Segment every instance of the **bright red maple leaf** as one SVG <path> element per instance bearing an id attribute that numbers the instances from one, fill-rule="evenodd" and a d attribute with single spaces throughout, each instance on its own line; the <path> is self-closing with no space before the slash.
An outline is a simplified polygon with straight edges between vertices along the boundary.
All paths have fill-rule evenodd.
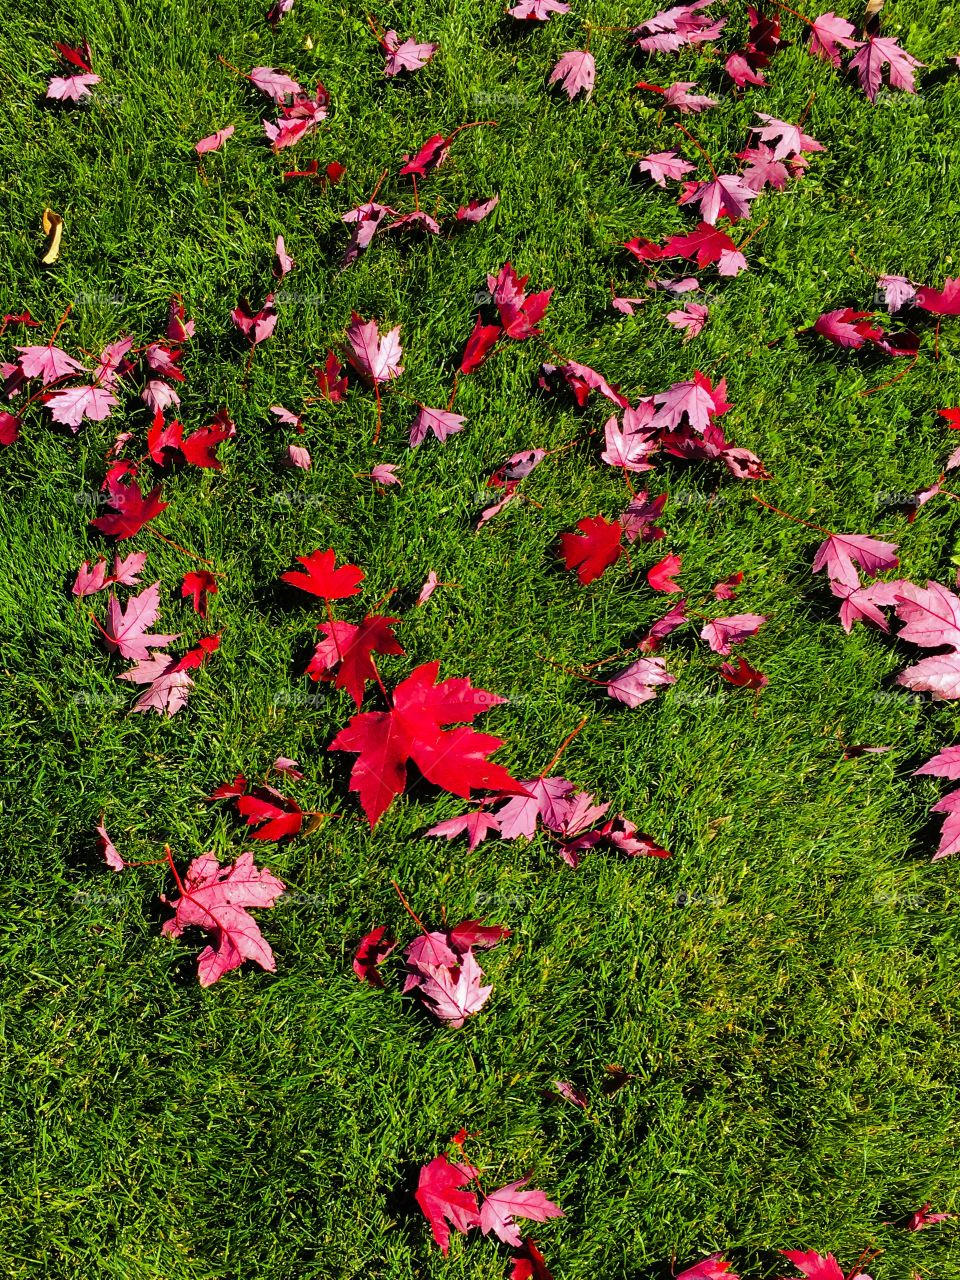
<path id="1" fill-rule="evenodd" d="M 445 1257 L 448 1253 L 451 1227 L 464 1234 L 481 1221 L 476 1193 L 463 1189 L 478 1177 L 478 1171 L 469 1165 L 450 1161 L 445 1154 L 441 1154 L 421 1168 L 415 1198 L 431 1227 L 435 1240 Z"/>
<path id="2" fill-rule="evenodd" d="M 185 460 L 191 465 L 203 468 L 222 469 L 222 464 L 216 456 L 217 447 L 224 441 L 233 438 L 236 433 L 235 426 L 224 409 L 220 409 L 215 415 L 212 423 L 193 432 L 182 441 L 181 449 Z"/>
<path id="3" fill-rule="evenodd" d="M 249 826 L 260 828 L 250 832 L 250 838 L 258 840 L 279 840 L 299 833 L 302 828 L 304 813 L 294 799 L 284 796 L 273 788 L 265 786 L 254 789 L 250 794 L 237 797 L 235 806 Z"/>
<path id="4" fill-rule="evenodd" d="M 246 779 L 243 774 L 237 774 L 232 782 L 222 784 L 213 791 L 207 799 L 213 801 L 221 799 L 233 798 L 242 794 L 246 791 L 247 783 Z"/>
<path id="5" fill-rule="evenodd" d="M 313 370 L 321 396 L 332 403 L 339 403 L 344 399 L 348 386 L 348 376 L 342 373 L 342 367 L 333 350 L 329 350 L 323 368 L 318 367 Z"/>
<path id="6" fill-rule="evenodd" d="M 618 561 L 623 552 L 622 540 L 623 526 L 617 522 L 609 522 L 600 514 L 594 517 L 586 517 L 577 523 L 578 533 L 564 533 L 560 535 L 561 551 L 567 570 L 576 570 L 580 583 L 586 585 L 598 578 L 611 566 Z"/>
<path id="7" fill-rule="evenodd" d="M 723 1255 L 718 1253 L 709 1256 L 678 1274 L 674 1280 L 740 1280 L 732 1271 L 732 1265 L 721 1256 Z"/>
<path id="8" fill-rule="evenodd" d="M 478 316 L 473 330 L 468 338 L 460 364 L 460 372 L 464 374 L 471 374 L 484 363 L 502 332 L 500 325 L 488 325 L 483 322 L 482 317 Z"/>
<path id="9" fill-rule="evenodd" d="M 436 684 L 439 662 L 422 664 L 394 689 L 390 711 L 359 713 L 334 737 L 327 750 L 342 750 L 358 754 L 351 773 L 350 789 L 356 792 L 372 828 L 394 800 L 405 789 L 407 764 L 411 760 L 430 783 L 468 799 L 471 789 L 497 790 L 510 794 L 524 793 L 522 785 L 502 766 L 486 759 L 504 744 L 501 739 L 464 727 L 448 730 L 443 726 L 471 721 L 478 715 L 507 699 L 472 687 L 468 679 L 452 678 Z"/>
<path id="10" fill-rule="evenodd" d="M 394 950 L 396 943 L 386 938 L 387 926 L 380 926 L 363 937 L 359 944 L 352 963 L 353 970 L 359 979 L 379 988 L 383 988 L 383 981 L 378 969 L 381 962 Z"/>
<path id="11" fill-rule="evenodd" d="M 403 155 L 404 164 L 399 170 L 400 175 L 415 175 L 425 178 L 429 172 L 440 167 L 446 159 L 453 137 L 448 138 L 441 134 L 435 134 L 428 139 L 412 157 L 408 154 Z"/>
<path id="12" fill-rule="evenodd" d="M 504 333 L 509 337 L 520 340 L 536 335 L 539 331 L 536 326 L 545 314 L 553 292 L 552 288 L 529 296 L 524 289 L 529 277 L 518 278 L 509 260 L 503 266 L 497 276 L 487 276 L 487 283 L 492 299 L 497 307 Z"/>
<path id="13" fill-rule="evenodd" d="M 208 987 L 249 958 L 271 973 L 275 968 L 273 953 L 247 908 L 272 907 L 285 890 L 285 885 L 267 869 L 256 869 L 251 852 L 244 852 L 231 867 L 221 867 L 215 856 L 209 853 L 193 860 L 182 883 L 180 896 L 171 899 L 164 896 L 160 899 L 175 910 L 175 917 L 165 922 L 162 931 L 166 936 L 180 937 L 186 928 L 195 927 L 214 935 L 214 943 L 203 950 L 198 957 L 198 973 L 201 986 Z"/>
<path id="14" fill-rule="evenodd" d="M 647 571 L 647 582 L 655 591 L 670 593 L 680 593 L 683 589 L 674 581 L 674 577 L 681 569 L 683 560 L 680 556 L 671 553 L 664 557 Z"/>
<path id="15" fill-rule="evenodd" d="M 289 570 L 281 575 L 281 580 L 303 591 L 328 600 L 350 597 L 359 593 L 364 574 L 358 566 L 347 563 L 335 569 L 335 553 L 332 548 L 325 551 L 317 549 L 306 556 L 296 558 L 307 572 Z"/>
<path id="16" fill-rule="evenodd" d="M 734 686 L 759 689 L 765 687 L 768 683 L 768 678 L 761 672 L 752 667 L 744 658 L 738 657 L 735 665 L 731 663 L 722 663 L 719 672 L 723 679 Z"/>
<path id="17" fill-rule="evenodd" d="M 946 278 L 941 292 L 925 286 L 918 287 L 916 291 L 916 304 L 921 308 L 938 315 L 960 315 L 960 278 L 951 279 Z"/>
<path id="18" fill-rule="evenodd" d="M 814 1251 L 805 1251 L 781 1250 L 782 1255 L 786 1257 L 810 1280 L 844 1280 L 844 1272 L 832 1254 L 823 1256 Z"/>
<path id="19" fill-rule="evenodd" d="M 339 620 L 318 627 L 324 638 L 316 647 L 306 671 L 315 680 L 333 680 L 332 672 L 336 669 L 335 687 L 346 689 L 359 709 L 362 704 L 366 682 L 379 679 L 372 654 L 400 655 L 405 653 L 391 629 L 400 621 L 395 617 L 369 615 L 358 625 Z"/>
<path id="20" fill-rule="evenodd" d="M 820 315 L 812 327 L 814 331 L 842 348 L 860 349 L 869 341 L 876 341 L 883 337 L 883 329 L 868 322 L 875 313 L 867 311 L 856 311 L 849 308 L 843 308 Z"/>
<path id="21" fill-rule="evenodd" d="M 700 268 L 720 260 L 723 254 L 736 252 L 736 244 L 727 234 L 707 222 L 701 222 L 695 230 L 685 235 L 676 235 L 667 240 L 661 251 L 661 258 L 680 257 L 688 260 L 695 259 Z"/>
<path id="22" fill-rule="evenodd" d="M 134 472 L 119 464 L 108 472 L 102 488 L 109 493 L 108 504 L 114 511 L 90 521 L 91 525 L 106 535 L 115 537 L 118 541 L 134 536 L 143 526 L 165 510 L 168 504 L 159 500 L 161 489 L 158 484 L 146 497 L 142 494 L 134 478 Z"/>
<path id="23" fill-rule="evenodd" d="M 515 1256 L 510 1275 L 510 1280 L 553 1280 L 553 1276 L 547 1267 L 545 1259 L 532 1239 L 528 1237 L 522 1240 L 521 1251 Z"/>
<path id="24" fill-rule="evenodd" d="M 194 610 L 202 617 L 206 618 L 207 610 L 207 597 L 211 594 L 217 594 L 219 589 L 216 577 L 208 571 L 194 571 L 186 574 L 183 579 L 181 589 L 181 594 L 184 599 L 192 598 Z"/>

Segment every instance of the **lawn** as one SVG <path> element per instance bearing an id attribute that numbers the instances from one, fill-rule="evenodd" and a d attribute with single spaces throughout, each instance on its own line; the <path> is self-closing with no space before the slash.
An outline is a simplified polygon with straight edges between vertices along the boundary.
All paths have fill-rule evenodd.
<path id="1" fill-rule="evenodd" d="M 882 31 L 924 63 L 915 96 L 883 89 L 874 106 L 848 74 L 808 55 L 802 23 L 788 15 L 766 87 L 733 92 L 722 61 L 747 30 L 738 3 L 716 45 L 646 58 L 626 47 L 624 31 L 593 30 L 597 87 L 588 102 L 545 82 L 563 51 L 584 48 L 586 23 L 621 28 L 654 13 L 654 3 L 572 0 L 572 12 L 535 23 L 506 17 L 500 3 L 380 3 L 370 12 L 380 25 L 441 47 L 421 72 L 389 80 L 363 8 L 301 0 L 273 29 L 262 0 L 10 7 L 0 36 L 3 313 L 29 310 L 41 328 L 7 327 L 2 360 L 16 345 L 56 341 L 72 355 L 95 354 L 124 333 L 141 346 L 163 337 L 170 294 L 181 294 L 197 335 L 184 345 L 180 416 L 192 430 L 224 405 L 237 426 L 217 470 L 185 467 L 164 474 L 165 512 L 120 551 L 148 551 L 142 585 L 160 580 L 161 630 L 182 634 L 175 651 L 217 630 L 221 649 L 198 670 L 188 705 L 177 716 L 131 713 L 136 694 L 93 626 L 106 597 L 71 594 L 77 566 L 108 549 L 91 525 L 116 432 L 133 431 L 128 457 L 142 454 L 150 413 L 130 391 L 109 420 L 57 428 L 39 402 L 25 411 L 20 440 L 2 451 L 2 1105 L 0 1105 L 0 1261 L 4 1276 L 115 1280 L 490 1279 L 508 1276 L 511 1251 L 472 1231 L 442 1257 L 413 1198 L 419 1168 L 468 1130 L 468 1154 L 491 1186 L 528 1176 L 566 1215 L 530 1229 L 558 1280 L 658 1280 L 719 1250 L 742 1277 L 794 1273 L 778 1249 L 833 1251 L 846 1271 L 866 1249 L 875 1280 L 960 1280 L 960 1235 L 955 1222 L 911 1233 L 902 1220 L 924 1202 L 958 1211 L 960 861 L 931 862 L 939 826 L 927 811 L 947 787 L 910 775 L 960 735 L 952 704 L 902 690 L 894 679 L 917 651 L 859 623 L 849 635 L 823 576 L 810 573 L 822 533 L 769 511 L 754 496 L 826 530 L 857 532 L 899 544 L 900 575 L 955 583 L 960 521 L 952 496 L 938 494 L 909 521 L 897 499 L 934 483 L 955 440 L 937 409 L 960 404 L 960 319 L 920 326 L 918 358 L 911 364 L 802 333 L 824 311 L 878 309 L 877 276 L 896 273 L 939 288 L 953 274 L 960 178 L 957 8 L 933 0 L 890 0 L 880 16 Z M 541 772 L 586 717 L 556 768 L 666 846 L 672 859 L 631 858 L 595 848 L 575 871 L 546 836 L 447 842 L 422 836 L 465 802 L 413 778 L 372 832 L 348 786 L 350 757 L 326 747 L 355 711 L 345 692 L 303 675 L 325 608 L 280 586 L 295 557 L 332 546 L 341 561 L 362 566 L 359 598 L 335 602 L 355 622 L 389 595 L 405 653 L 377 660 L 389 688 L 425 662 L 505 697 L 476 726 L 505 740 L 496 757 L 519 779 Z M 697 371 L 727 380 L 728 437 L 754 451 L 772 477 L 735 480 L 720 465 L 660 456 L 639 487 L 668 494 L 664 540 L 632 545 L 626 557 L 584 587 L 557 556 L 558 536 L 586 516 L 619 514 L 628 499 L 623 473 L 599 460 L 610 403 L 593 392 L 585 407 L 540 388 L 542 361 L 579 360 L 631 397 L 661 392 Z M 636 157 L 677 147 L 703 178 L 707 162 L 638 81 L 697 81 L 720 104 L 683 122 L 719 168 L 747 144 L 757 110 L 798 123 L 827 147 L 783 192 L 765 190 L 735 237 L 757 230 L 735 279 L 699 271 L 703 292 L 679 299 L 646 288 L 647 269 L 621 248 L 634 236 L 661 242 L 697 218 L 636 171 Z M 96 838 L 103 822 L 126 860 L 161 859 L 168 843 L 179 866 L 212 849 L 222 863 L 249 849 L 289 887 L 274 909 L 255 913 L 276 958 L 276 972 L 248 964 L 203 989 L 196 980 L 201 934 L 165 938 L 173 882 L 165 867 L 106 868 Z M 350 964 L 359 939 L 380 924 L 406 944 L 417 932 L 391 881 L 428 926 L 475 916 L 511 927 L 511 937 L 481 960 L 495 990 L 486 1007 L 455 1031 L 402 995 L 400 951 L 384 963 L 382 990 L 359 982 Z M 659 651 L 677 682 L 635 709 L 575 673 L 636 643 L 676 599 L 647 586 L 644 571 L 668 552 L 683 557 L 680 582 L 697 614 L 756 612 L 769 620 L 738 649 L 770 682 L 759 692 L 725 684 L 696 622 Z M 487 276 L 511 260 L 530 288 L 554 290 L 540 338 L 499 343 L 487 364 L 457 381 L 456 410 L 468 424 L 445 443 L 406 444 L 415 404 L 446 405 Z M 342 214 L 367 200 L 413 208 L 413 186 L 396 168 L 431 135 L 469 122 L 442 168 L 417 184 L 422 207 L 450 220 L 458 206 L 499 193 L 499 207 L 476 227 L 446 224 L 438 237 L 382 232 L 344 272 Z M 230 807 L 205 798 L 237 773 L 261 781 L 278 755 L 296 758 L 305 779 L 278 784 L 305 808 L 339 815 L 285 842 L 252 842 Z M 401 329 L 404 373 L 375 398 L 355 377 L 342 404 L 320 400 L 312 371 L 342 340 L 352 312 Z M 330 119 L 294 149 L 272 154 L 261 127 L 273 105 L 233 70 L 269 64 L 331 93 Z M 89 40 L 100 80 L 86 105 L 52 105 L 43 98 L 58 64 L 52 42 Z M 520 486 L 524 495 L 476 532 L 489 477 L 516 450 L 552 451 Z M 230 311 L 279 294 L 276 333 L 256 348 L 250 366 Z M 220 577 L 206 623 L 178 596 L 184 573 L 210 561 Z M 692 298 L 710 307 L 706 328 L 687 344 L 665 314 Z M 45 268 L 40 217 L 56 209 L 65 222 L 60 260 Z M 347 167 L 339 185 L 280 176 L 309 161 Z M 224 148 L 198 158 L 193 143 L 227 124 L 237 126 Z M 587 1109 L 544 1096 L 557 1079 L 587 1094 Z M 271 277 L 276 235 L 297 266 L 279 285 Z M 632 317 L 610 308 L 611 282 L 619 295 L 650 294 Z M 272 405 L 305 414 L 302 438 L 272 418 Z M 717 604 L 716 581 L 744 573 L 735 602 Z M 371 467 L 392 462 L 403 486 L 378 487 Z M 313 467 L 283 465 L 290 441 L 307 446 Z M 419 607 L 416 596 L 431 569 L 444 584 Z M 612 1095 L 609 1064 L 634 1078 Z M 886 753 L 845 753 L 845 746 L 888 746 Z"/>

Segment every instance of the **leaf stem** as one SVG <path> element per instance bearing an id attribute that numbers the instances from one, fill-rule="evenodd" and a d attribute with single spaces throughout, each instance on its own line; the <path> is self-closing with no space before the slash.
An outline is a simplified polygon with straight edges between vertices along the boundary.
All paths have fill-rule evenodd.
<path id="1" fill-rule="evenodd" d="M 190 551 L 152 527 L 147 525 L 146 530 L 148 533 L 169 545 L 182 554 L 190 558 L 198 560 L 199 562 L 212 567 L 214 562 L 203 558 L 196 552 Z"/>
<path id="2" fill-rule="evenodd" d="M 815 524 L 809 522 L 784 511 L 768 502 L 756 495 L 751 493 L 750 498 L 762 506 L 787 519 L 800 524 L 810 529 L 824 534 L 828 537 L 835 536 L 833 532 Z"/>
<path id="3" fill-rule="evenodd" d="M 588 722 L 589 717 L 585 716 L 580 722 L 567 736 L 563 741 L 551 760 L 544 770 L 541 776 L 546 776 L 552 768 L 554 768 L 571 743 L 581 732 Z"/>
<path id="4" fill-rule="evenodd" d="M 48 348 L 52 348 L 57 337 L 67 320 L 73 308 L 73 303 L 69 304 L 59 320 L 51 338 L 48 344 Z"/>
<path id="5" fill-rule="evenodd" d="M 404 894 L 395 880 L 391 878 L 391 885 L 395 890 L 402 904 L 407 912 L 425 935 L 429 932 L 418 915 L 413 910 Z"/>
<path id="6" fill-rule="evenodd" d="M 772 3 L 779 9 L 790 14 L 807 25 L 813 28 L 813 22 L 802 14 L 782 3 L 778 0 L 771 0 Z"/>
<path id="7" fill-rule="evenodd" d="M 673 126 L 678 129 L 692 142 L 705 158 L 710 169 L 714 181 L 718 181 L 718 176 L 711 157 L 705 149 L 687 128 L 678 122 Z"/>

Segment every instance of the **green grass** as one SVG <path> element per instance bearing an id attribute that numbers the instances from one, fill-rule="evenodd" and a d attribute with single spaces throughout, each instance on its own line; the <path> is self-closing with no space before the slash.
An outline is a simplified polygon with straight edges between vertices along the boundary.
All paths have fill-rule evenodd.
<path id="1" fill-rule="evenodd" d="M 544 86 L 556 56 L 583 43 L 582 19 L 616 26 L 654 11 L 602 0 L 542 26 L 513 24 L 494 0 L 376 7 L 380 22 L 442 46 L 435 63 L 407 82 L 387 82 L 361 9 L 302 0 L 274 34 L 258 0 L 204 5 L 79 1 L 8 13 L 0 45 L 4 312 L 29 308 L 48 334 L 72 302 L 63 345 L 94 352 L 124 331 L 145 342 L 161 334 L 170 292 L 183 292 L 198 335 L 184 356 L 183 421 L 197 427 L 222 403 L 238 422 L 220 473 L 186 470 L 165 482 L 161 532 L 207 557 L 226 575 L 210 614 L 224 641 L 175 720 L 127 714 L 133 696 L 68 587 L 78 564 L 101 549 L 87 522 L 115 430 L 146 428 L 132 396 L 110 421 L 67 436 L 32 409 L 20 443 L 2 453 L 4 876 L 0 890 L 3 1044 L 0 1167 L 3 1275 L 123 1280 L 504 1277 L 508 1255 L 480 1237 L 457 1241 L 443 1261 L 410 1196 L 417 1168 L 466 1125 L 487 1182 L 531 1175 L 567 1215 L 534 1231 L 559 1279 L 652 1278 L 723 1249 L 744 1276 L 780 1275 L 777 1248 L 832 1249 L 846 1266 L 873 1245 L 877 1280 L 960 1277 L 956 1224 L 913 1235 L 885 1224 L 929 1201 L 956 1209 L 959 861 L 930 866 L 934 834 L 925 811 L 944 788 L 910 771 L 957 735 L 956 710 L 898 694 L 891 680 L 910 655 L 874 631 L 842 632 L 826 589 L 808 571 L 818 535 L 756 506 L 751 491 L 820 525 L 897 540 L 906 577 L 949 582 L 960 525 L 951 499 L 934 499 L 911 526 L 883 497 L 931 483 L 949 448 L 934 410 L 960 400 L 955 319 L 900 382 L 863 397 L 905 366 L 840 352 L 795 333 L 829 307 L 870 305 L 881 271 L 938 284 L 950 273 L 960 190 L 957 74 L 927 74 L 919 97 L 884 92 L 877 105 L 795 42 L 773 61 L 769 88 L 732 97 L 709 53 L 633 62 L 617 33 L 594 34 L 599 80 L 591 103 L 571 103 Z M 466 848 L 420 837 L 459 802 L 413 787 L 370 836 L 346 787 L 346 761 L 324 750 L 352 707 L 301 676 L 317 611 L 274 591 L 293 556 L 327 545 L 366 571 L 364 604 L 390 592 L 407 655 L 382 661 L 388 683 L 428 659 L 512 699 L 485 717 L 519 776 L 538 772 L 585 714 L 562 769 L 675 850 L 668 863 L 590 854 L 574 874 L 543 840 Z M 405 447 L 413 400 L 444 404 L 484 277 L 507 259 L 555 295 L 544 328 L 550 348 L 595 366 L 633 397 L 707 369 L 729 380 L 729 434 L 759 454 L 775 478 L 760 488 L 667 459 L 650 482 L 671 492 L 666 537 L 584 589 L 557 566 L 555 536 L 584 516 L 623 508 L 623 480 L 598 459 L 605 401 L 579 411 L 531 392 L 544 344 L 513 344 L 459 388 L 468 427 L 445 446 Z M 617 246 L 635 233 L 655 238 L 691 226 L 669 195 L 630 180 L 631 154 L 675 146 L 678 135 L 633 84 L 640 77 L 723 89 L 722 104 L 692 126 L 717 160 L 745 145 L 756 108 L 805 124 L 828 148 L 803 180 L 755 202 L 750 273 L 710 286 L 711 323 L 688 347 L 663 318 L 672 305 L 659 293 L 631 320 L 609 310 L 609 283 L 635 294 L 644 276 Z M 99 815 L 127 857 L 153 859 L 169 841 L 181 863 L 209 849 L 229 860 L 247 846 L 237 824 L 203 797 L 237 770 L 259 777 L 279 752 L 300 759 L 308 779 L 289 788 L 306 806 L 345 814 L 312 836 L 257 851 L 294 893 L 259 919 L 278 959 L 275 976 L 247 966 L 205 992 L 195 982 L 195 947 L 161 938 L 160 867 L 112 876 L 95 855 Z M 683 585 L 696 608 L 717 579 L 745 572 L 736 607 L 771 617 L 744 652 L 771 680 L 760 698 L 726 689 L 692 630 L 664 650 L 678 683 L 637 711 L 604 700 L 560 669 L 614 654 L 664 609 L 641 574 L 666 549 L 683 554 Z M 395 968 L 383 993 L 359 985 L 349 964 L 358 937 L 378 923 L 411 936 L 392 878 L 428 922 L 482 913 L 515 933 L 487 962 L 495 996 L 461 1032 L 431 1026 L 401 998 Z M 340 274 L 341 215 L 429 134 L 493 116 L 499 127 L 464 131 L 444 168 L 420 187 L 425 208 L 501 193 L 498 213 L 476 228 L 425 243 L 382 236 L 353 269 Z M 406 372 L 385 402 L 380 446 L 369 392 L 307 410 L 311 473 L 287 472 L 268 408 L 316 393 L 310 370 L 341 337 L 352 310 L 403 326 Z M 335 111 L 319 136 L 275 160 L 262 139 L 263 100 L 216 59 L 244 68 L 267 62 L 331 90 Z M 275 336 L 257 351 L 248 385 L 228 314 L 241 295 L 264 296 L 277 232 L 297 261 Z M 883 28 L 934 68 L 956 51 L 956 13 L 929 0 L 890 0 Z M 49 110 L 40 99 L 54 63 L 50 42 L 88 36 L 102 83 L 89 109 Z M 529 496 L 474 535 L 486 475 L 516 449 L 570 442 L 524 484 Z M 135 540 L 164 586 L 163 630 L 204 632 L 174 595 L 188 562 L 145 533 Z M 279 175 L 311 158 L 347 164 L 345 182 L 327 194 Z M 47 271 L 35 265 L 45 204 L 66 219 L 62 261 Z M 590 1112 L 548 1104 L 540 1092 L 558 1077 L 588 1089 Z M 400 462 L 405 486 L 381 496 L 361 474 L 378 461 Z M 199 166 L 191 144 L 229 122 L 238 133 Z M 612 1100 L 600 1091 L 611 1061 L 637 1076 Z M 421 609 L 411 603 L 430 568 L 448 583 Z M 391 177 L 380 198 L 410 208 L 409 187 Z M 893 749 L 844 762 L 839 741 Z"/>

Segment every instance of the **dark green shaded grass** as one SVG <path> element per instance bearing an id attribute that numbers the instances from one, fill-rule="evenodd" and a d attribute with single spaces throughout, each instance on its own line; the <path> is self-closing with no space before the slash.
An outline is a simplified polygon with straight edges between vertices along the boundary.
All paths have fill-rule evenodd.
<path id="1" fill-rule="evenodd" d="M 93 351 L 126 330 L 143 342 L 161 333 L 170 292 L 183 292 L 199 333 L 184 355 L 183 420 L 195 427 L 225 403 L 239 426 L 220 471 L 167 479 L 161 529 L 227 575 L 210 611 L 224 644 L 174 721 L 126 714 L 133 697 L 67 587 L 79 562 L 100 550 L 87 525 L 114 429 L 147 425 L 134 401 L 72 439 L 31 416 L 20 443 L 3 454 L 4 766 L 2 1256 L 5 1275 L 72 1277 L 501 1277 L 509 1259 L 490 1242 L 456 1240 L 444 1262 L 410 1198 L 417 1169 L 465 1125 L 489 1185 L 530 1174 L 568 1216 L 535 1230 L 558 1277 L 649 1276 L 725 1248 L 743 1274 L 778 1275 L 777 1247 L 832 1249 L 848 1267 L 867 1245 L 885 1249 L 873 1275 L 960 1277 L 954 1225 L 915 1235 L 887 1225 L 926 1201 L 955 1208 L 957 867 L 929 865 L 935 834 L 925 811 L 944 788 L 909 772 L 956 735 L 956 711 L 899 695 L 892 681 L 910 655 L 872 631 L 841 632 L 829 594 L 808 572 L 818 534 L 759 509 L 743 486 L 707 468 L 664 462 L 649 485 L 671 491 L 666 537 L 584 589 L 557 566 L 555 537 L 585 515 L 622 509 L 623 481 L 597 461 L 605 403 L 579 411 L 532 391 L 545 346 L 515 343 L 459 388 L 468 427 L 444 447 L 405 448 L 414 401 L 444 404 L 485 276 L 509 257 L 535 288 L 556 288 L 544 333 L 553 351 L 594 365 L 632 397 L 705 369 L 729 380 L 728 433 L 768 464 L 767 499 L 816 524 L 898 540 L 906 577 L 950 581 L 958 531 L 951 499 L 935 499 L 910 526 L 885 497 L 931 483 L 949 448 L 933 411 L 960 395 L 953 320 L 900 382 L 864 396 L 904 366 L 835 352 L 796 332 L 829 307 L 871 305 L 877 272 L 939 282 L 953 272 L 957 81 L 928 72 L 918 98 L 886 94 L 871 108 L 851 83 L 792 47 L 775 59 L 768 89 L 731 98 L 691 126 L 718 163 L 745 143 L 755 109 L 798 121 L 828 146 L 801 183 L 755 202 L 749 274 L 709 284 L 710 325 L 687 347 L 667 324 L 661 294 L 630 320 L 613 317 L 608 292 L 638 293 L 644 276 L 617 247 L 634 233 L 656 239 L 691 225 L 666 195 L 631 180 L 632 157 L 679 140 L 634 80 L 721 82 L 719 56 L 631 61 L 616 33 L 593 35 L 600 74 L 592 102 L 571 104 L 543 86 L 555 58 L 585 39 L 576 13 L 531 31 L 481 3 L 377 9 L 380 22 L 442 45 L 437 61 L 407 83 L 385 82 L 362 12 L 302 1 L 274 34 L 255 3 L 199 9 L 79 3 L 12 17 L 3 38 L 4 311 L 29 307 L 48 332 L 72 302 L 64 345 Z M 293 556 L 326 545 L 365 568 L 364 605 L 389 593 L 408 655 L 382 661 L 388 684 L 427 659 L 511 698 L 486 718 L 520 776 L 538 772 L 585 714 L 561 767 L 675 850 L 672 861 L 630 863 L 594 853 L 572 874 L 545 843 L 465 846 L 419 838 L 459 803 L 415 784 L 370 836 L 346 792 L 347 759 L 325 753 L 352 706 L 301 675 L 318 611 L 275 590 Z M 110 876 L 97 861 L 93 831 L 100 814 L 126 857 L 152 859 L 168 841 L 182 863 L 208 849 L 229 860 L 247 846 L 233 819 L 202 798 L 236 770 L 260 777 L 279 752 L 302 761 L 308 779 L 289 788 L 307 807 L 345 813 L 318 833 L 258 854 L 292 889 L 260 922 L 278 957 L 276 976 L 246 968 L 205 993 L 195 982 L 195 947 L 162 939 L 161 869 Z M 636 712 L 612 704 L 561 670 L 619 651 L 670 603 L 644 587 L 641 572 L 667 550 L 682 554 L 688 598 L 701 609 L 715 580 L 745 571 L 735 607 L 771 617 L 744 652 L 771 680 L 761 697 L 728 691 L 695 633 L 680 633 L 664 651 L 679 683 Z M 434 1027 L 401 997 L 395 961 L 382 993 L 358 985 L 349 966 L 356 939 L 379 922 L 412 937 L 391 878 L 428 922 L 479 914 L 511 924 L 514 937 L 484 962 L 496 989 L 488 1007 L 459 1033 Z M 463 131 L 446 165 L 420 187 L 424 208 L 501 193 L 497 215 L 461 235 L 418 243 L 381 238 L 350 272 L 335 270 L 345 237 L 338 218 L 431 133 L 489 117 L 499 126 Z M 385 396 L 382 446 L 373 449 L 374 401 L 362 390 L 306 414 L 311 473 L 286 473 L 270 404 L 297 409 L 316 388 L 309 370 L 341 336 L 352 309 L 403 328 L 405 375 Z M 262 143 L 263 99 L 216 60 L 244 68 L 267 62 L 332 90 L 335 113 L 319 136 L 276 161 Z M 257 351 L 247 385 L 228 313 L 242 294 L 262 300 L 279 231 L 297 262 L 275 337 Z M 104 82 L 90 110 L 48 110 L 39 100 L 53 65 L 49 42 L 87 35 Z M 883 28 L 930 65 L 955 52 L 951 9 L 919 1 L 889 5 Z M 475 536 L 486 476 L 514 449 L 569 443 L 524 482 L 528 496 Z M 164 629 L 204 634 L 175 596 L 187 561 L 146 533 L 135 540 L 165 590 Z M 278 175 L 312 157 L 346 163 L 344 184 L 326 194 Z M 63 260 L 47 273 L 35 266 L 42 206 L 66 217 Z M 548 1103 L 541 1094 L 558 1077 L 588 1089 L 589 1112 Z M 405 487 L 382 496 L 363 478 L 376 461 L 400 461 Z M 197 163 L 191 144 L 229 122 L 238 128 L 224 150 Z M 588 17 L 612 26 L 650 15 L 603 2 Z M 611 1061 L 637 1077 L 612 1099 L 601 1091 Z M 410 606 L 429 568 L 448 583 L 421 609 Z M 889 754 L 843 761 L 841 744 L 890 745 Z M 408 209 L 410 189 L 391 178 L 380 198 Z"/>

